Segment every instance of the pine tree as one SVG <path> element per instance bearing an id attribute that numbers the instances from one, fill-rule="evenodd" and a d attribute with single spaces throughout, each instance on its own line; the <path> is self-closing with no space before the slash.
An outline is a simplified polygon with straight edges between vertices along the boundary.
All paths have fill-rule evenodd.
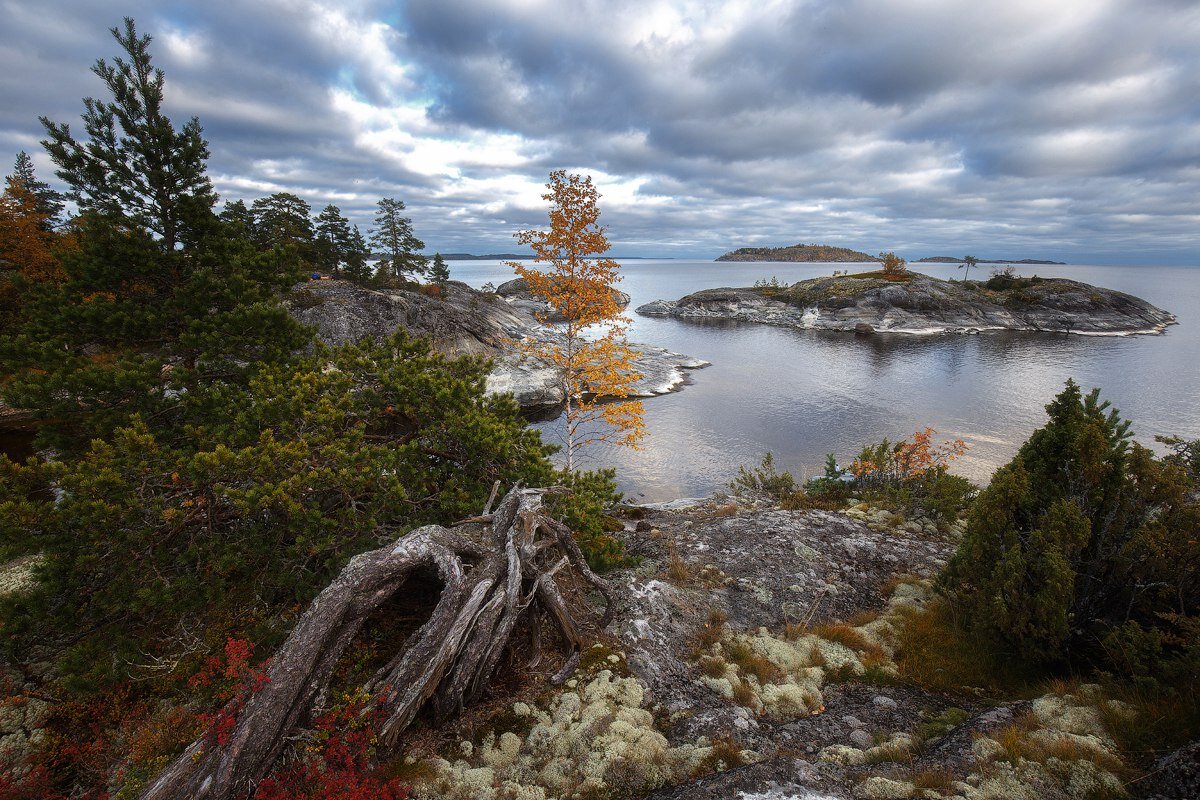
<path id="1" fill-rule="evenodd" d="M 939 583 L 976 629 L 1001 636 L 1028 658 L 1043 663 L 1115 659 L 1106 644 L 1108 637 L 1162 629 L 1164 616 L 1200 614 L 1200 540 L 1196 535 L 1200 511 L 1185 471 L 1129 440 L 1129 424 L 1093 391 L 1085 396 L 1072 380 L 1047 408 L 1049 419 L 998 472 L 973 505 L 962 542 Z"/>
<path id="2" fill-rule="evenodd" d="M 75 225 L 76 250 L 61 257 L 61 279 L 30 285 L 21 298 L 23 323 L 0 336 L 0 388 L 8 405 L 32 410 L 45 420 L 40 436 L 66 454 L 86 446 L 91 437 L 104 437 L 139 413 L 156 430 L 169 430 L 186 420 L 201 425 L 206 415 L 223 413 L 208 406 L 212 391 L 227 383 L 241 384 L 262 365 L 288 359 L 311 338 L 278 302 L 279 295 L 298 281 L 302 273 L 275 253 L 259 253 L 249 241 L 230 236 L 211 211 L 212 198 L 197 121 L 177 135 L 157 110 L 163 80 L 161 72 L 151 71 L 147 37 L 137 37 L 130 19 L 124 37 L 115 33 L 133 60 L 108 67 L 102 60 L 95 69 L 114 89 L 116 105 L 85 101 L 93 142 L 84 147 L 70 140 L 66 127 L 49 126 L 62 136 L 46 144 L 65 181 L 75 189 L 86 209 Z M 116 119 L 125 135 L 114 144 L 117 134 Z"/>
<path id="3" fill-rule="evenodd" d="M 444 286 L 449 281 L 450 277 L 448 267 L 444 259 L 441 257 L 440 252 L 436 252 L 434 257 L 430 266 L 428 277 L 434 283 L 440 286 Z"/>
<path id="4" fill-rule="evenodd" d="M 59 224 L 64 205 L 64 198 L 62 194 L 54 190 L 46 183 L 37 178 L 32 160 L 24 150 L 17 154 L 13 174 L 6 179 L 9 187 L 19 184 L 36 198 L 36 210 L 43 218 L 42 226 L 50 231 Z"/>
<path id="5" fill-rule="evenodd" d="M 253 201 L 250 209 L 254 219 L 254 232 L 255 240 L 261 249 L 290 248 L 300 259 L 305 269 L 310 269 L 314 263 L 315 256 L 314 233 L 310 205 L 293 193 L 279 192 Z"/>
<path id="6" fill-rule="evenodd" d="M 62 282 L 64 275 L 61 266 L 61 256 L 70 250 L 74 242 L 73 234 L 56 232 L 50 224 L 39 198 L 27 188 L 26 181 L 10 179 L 0 198 L 0 330 L 13 330 L 23 312 L 23 295 L 38 284 Z"/>
<path id="7" fill-rule="evenodd" d="M 150 36 L 138 36 L 133 19 L 125 18 L 124 32 L 116 28 L 109 29 L 130 60 L 118 56 L 111 64 L 100 58 L 92 68 L 115 98 L 110 102 L 85 97 L 83 120 L 88 139 L 77 142 L 67 125 L 40 118 L 49 138 L 41 142 L 58 168 L 56 175 L 70 187 L 69 197 L 84 211 L 119 218 L 154 233 L 163 249 L 169 252 L 182 242 L 195 241 L 203 229 L 211 225 L 212 208 L 217 200 L 204 166 L 209 154 L 199 121 L 194 117 L 178 132 L 162 111 L 164 77 L 162 71 L 151 66 Z"/>
<path id="8" fill-rule="evenodd" d="M 256 237 L 255 234 L 254 215 L 241 199 L 234 201 L 226 201 L 223 210 L 219 213 L 219 218 L 226 227 L 225 235 L 233 238 L 254 241 Z"/>
<path id="9" fill-rule="evenodd" d="M 352 235 L 348 220 L 343 215 L 336 205 L 327 205 L 316 218 L 315 233 L 315 266 L 320 271 L 339 278 L 343 264 L 347 263 L 350 249 L 352 245 Z"/>
<path id="10" fill-rule="evenodd" d="M 413 234 L 411 219 L 401 215 L 405 208 L 405 204 L 392 198 L 384 198 L 377 202 L 378 212 L 375 218 L 376 227 L 371 234 L 371 241 L 380 249 L 384 256 L 379 266 L 381 274 L 389 272 L 397 278 L 403 278 L 406 273 L 418 275 L 424 274 L 427 268 L 426 260 L 418 253 L 426 245 Z"/>
<path id="11" fill-rule="evenodd" d="M 371 269 L 367 261 L 370 255 L 370 249 L 358 226 L 354 225 L 352 230 L 346 255 L 345 278 L 360 285 L 366 285 L 371 279 Z"/>

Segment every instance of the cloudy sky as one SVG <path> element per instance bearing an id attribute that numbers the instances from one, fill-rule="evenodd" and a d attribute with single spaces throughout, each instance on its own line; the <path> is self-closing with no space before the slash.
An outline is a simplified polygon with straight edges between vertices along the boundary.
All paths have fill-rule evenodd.
<path id="1" fill-rule="evenodd" d="M 737 246 L 822 242 L 875 252 L 890 248 L 910 258 L 941 254 L 1050 258 L 1081 263 L 1200 263 L 1200 3 L 1190 0 L 411 0 L 402 3 L 341 0 L 210 0 L 202 2 L 0 0 L 6 32 L 0 44 L 0 156 L 29 150 L 43 179 L 52 179 L 52 166 L 41 152 L 39 115 L 77 124 L 84 96 L 104 94 L 90 64 L 118 52 L 107 30 L 129 14 L 153 40 L 154 61 L 166 71 L 168 110 L 177 123 L 198 115 L 211 147 L 210 173 L 222 198 L 250 200 L 279 190 L 297 193 L 317 209 L 333 202 L 366 229 L 379 197 L 404 199 L 429 250 L 487 252 L 514 250 L 513 231 L 546 224 L 542 185 L 553 168 L 590 173 L 598 184 L 615 254 L 710 258 Z"/>

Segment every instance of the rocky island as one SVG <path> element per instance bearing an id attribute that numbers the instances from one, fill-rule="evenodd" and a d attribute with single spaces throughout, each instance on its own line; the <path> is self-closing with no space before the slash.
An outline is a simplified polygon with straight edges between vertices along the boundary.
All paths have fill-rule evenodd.
<path id="1" fill-rule="evenodd" d="M 707 289 L 673 300 L 657 300 L 637 308 L 637 314 L 693 320 L 733 320 L 821 330 L 922 334 L 943 333 L 974 333 L 996 330 L 1034 331 L 1116 336 L 1161 333 L 1176 320 L 1174 315 L 1134 296 L 1068 279 L 1029 277 L 1001 274 L 985 282 L 949 281 L 907 271 L 900 280 L 887 279 L 879 271 L 845 276 L 814 278 L 789 285 Z"/>

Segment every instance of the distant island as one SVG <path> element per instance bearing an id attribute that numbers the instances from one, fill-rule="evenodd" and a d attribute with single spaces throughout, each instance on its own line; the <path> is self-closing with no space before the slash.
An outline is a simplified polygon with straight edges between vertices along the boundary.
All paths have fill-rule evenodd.
<path id="1" fill-rule="evenodd" d="M 1030 265 L 1063 265 L 1067 262 L 1038 259 L 981 259 L 976 259 L 977 264 L 1007 264 Z M 964 263 L 964 259 L 959 257 L 945 256 L 935 256 L 918 259 L 915 263 Z"/>
<path id="2" fill-rule="evenodd" d="M 881 258 L 847 248 L 816 244 L 797 244 L 784 247 L 745 247 L 726 253 L 714 260 L 721 262 L 750 262 L 769 261 L 792 262 L 879 262 Z"/>
<path id="3" fill-rule="evenodd" d="M 443 253 L 442 258 L 447 261 L 502 260 L 532 260 L 535 256 L 531 253 L 522 254 L 506 253 L 489 254 L 479 255 L 464 253 Z"/>

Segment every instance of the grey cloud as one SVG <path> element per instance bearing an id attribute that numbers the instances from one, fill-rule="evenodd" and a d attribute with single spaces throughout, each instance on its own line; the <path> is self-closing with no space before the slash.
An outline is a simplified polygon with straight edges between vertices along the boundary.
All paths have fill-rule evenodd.
<path id="1" fill-rule="evenodd" d="M 554 167 L 582 168 L 641 185 L 631 206 L 604 205 L 616 249 L 636 246 L 643 254 L 711 255 L 740 244 L 822 240 L 872 250 L 903 246 L 915 256 L 963 249 L 1066 258 L 1128 259 L 1153 250 L 1167 260 L 1194 260 L 1195 186 L 1200 158 L 1200 8 L 1184 0 L 1048 4 L 1017 0 L 963 4 L 947 0 L 822 0 L 751 9 L 728 30 L 702 25 L 695 37 L 666 35 L 631 44 L 621 27 L 647 10 L 639 0 L 581 4 L 509 3 L 498 0 L 417 0 L 329 5 L 355 22 L 390 22 L 383 41 L 399 71 L 369 60 L 357 43 L 317 22 L 320 0 L 279 0 L 234 6 L 130 0 L 127 11 L 156 39 L 155 58 L 168 74 L 170 112 L 178 121 L 198 113 L 213 149 L 212 172 L 230 198 L 278 188 L 296 192 L 318 207 L 334 201 L 366 228 L 379 195 L 405 199 L 421 236 L 436 249 L 511 248 L 511 231 L 545 220 L 488 188 L 513 177 L 540 183 Z M 30 150 L 41 134 L 36 115 L 76 120 L 82 96 L 101 92 L 87 66 L 115 50 L 105 30 L 120 21 L 102 4 L 66 1 L 54 16 L 10 0 L 0 4 L 11 31 L 0 48 L 0 148 Z M 424 102 L 427 111 L 417 139 L 454 142 L 503 133 L 520 137 L 512 156 L 498 161 L 464 151 L 451 174 L 418 174 L 399 143 L 390 155 L 362 145 L 360 122 L 334 111 L 332 90 L 344 89 L 385 116 L 396 103 Z M 199 59 L 163 46 L 175 30 L 204 44 Z M 727 5 L 689 8 L 698 21 Z"/>

